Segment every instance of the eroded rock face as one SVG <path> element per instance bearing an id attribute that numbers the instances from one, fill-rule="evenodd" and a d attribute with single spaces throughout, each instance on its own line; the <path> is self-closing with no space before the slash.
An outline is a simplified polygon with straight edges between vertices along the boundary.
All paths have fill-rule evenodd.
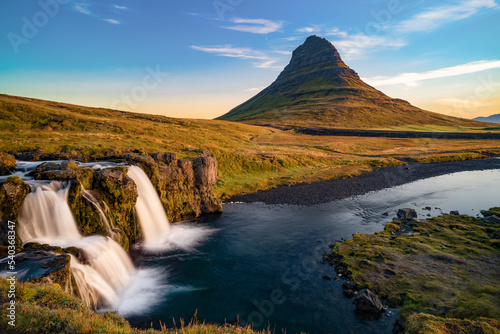
<path id="1" fill-rule="evenodd" d="M 218 164 L 216 158 L 209 152 L 205 150 L 191 150 L 202 155 L 191 159 L 179 159 L 172 153 L 159 152 L 154 155 L 157 166 L 151 164 L 146 166 L 149 170 L 145 170 L 158 192 L 166 210 L 169 220 L 173 222 L 183 220 L 195 218 L 205 213 L 213 213 L 222 212 L 222 202 L 213 196 L 213 187 L 217 181 L 217 172 Z M 140 166 L 145 168 L 144 163 Z M 155 173 L 159 173 L 157 177 Z"/>
<path id="2" fill-rule="evenodd" d="M 22 204 L 26 195 L 30 192 L 30 187 L 26 184 L 17 176 L 10 176 L 4 183 L 0 184 L 0 245 L 8 246 L 8 221 L 17 222 L 17 218 L 21 210 Z M 16 239 L 16 244 L 20 244 L 20 240 Z"/>
<path id="3" fill-rule="evenodd" d="M 217 161 L 214 157 L 206 156 L 202 156 L 194 159 L 193 161 L 194 169 L 193 167 L 194 173 L 194 177 L 197 184 L 203 186 L 210 187 L 214 185 L 217 181 L 217 171 L 218 165 Z"/>

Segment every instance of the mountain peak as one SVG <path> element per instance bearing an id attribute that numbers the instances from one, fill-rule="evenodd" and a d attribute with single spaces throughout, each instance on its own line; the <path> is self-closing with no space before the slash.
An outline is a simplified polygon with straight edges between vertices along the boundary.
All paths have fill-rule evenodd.
<path id="1" fill-rule="evenodd" d="M 307 38 L 305 42 L 293 51 L 291 60 L 289 64 L 282 73 L 281 78 L 286 77 L 289 73 L 294 72 L 308 73 L 315 72 L 319 70 L 348 69 L 348 66 L 343 61 L 339 53 L 333 45 L 327 40 L 316 35 L 312 35 Z"/>
<path id="2" fill-rule="evenodd" d="M 353 128 L 398 126 L 409 124 L 435 124 L 446 125 L 465 122 L 465 120 L 428 112 L 413 106 L 405 100 L 393 99 L 365 83 L 356 72 L 345 64 L 336 48 L 326 39 L 313 35 L 307 38 L 304 43 L 294 50 L 290 62 L 271 85 L 252 98 L 218 119 L 238 121 L 254 124 L 269 124 L 283 126 L 302 126 L 347 127 Z"/>
<path id="3" fill-rule="evenodd" d="M 347 66 L 342 60 L 340 55 L 336 48 L 327 39 L 312 35 L 307 38 L 305 42 L 296 49 L 293 53 L 291 63 L 296 62 L 304 62 L 311 61 L 315 63 L 323 62 L 330 63 L 330 65 L 335 64 L 339 67 L 347 68 Z"/>

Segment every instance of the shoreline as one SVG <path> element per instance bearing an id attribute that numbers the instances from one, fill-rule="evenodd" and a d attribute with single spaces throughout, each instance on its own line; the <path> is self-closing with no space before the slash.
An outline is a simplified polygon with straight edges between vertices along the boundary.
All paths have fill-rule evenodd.
<path id="1" fill-rule="evenodd" d="M 317 182 L 300 184 L 288 187 L 283 186 L 260 192 L 232 197 L 223 203 L 237 202 L 250 203 L 258 202 L 270 205 L 275 204 L 303 205 L 308 206 L 340 200 L 351 197 L 365 194 L 369 192 L 397 186 L 415 181 L 457 172 L 500 169 L 500 158 L 496 157 L 490 159 L 423 163 L 411 162 L 406 165 L 400 166 L 377 167 L 371 172 L 361 174 L 352 178 L 339 178 Z"/>

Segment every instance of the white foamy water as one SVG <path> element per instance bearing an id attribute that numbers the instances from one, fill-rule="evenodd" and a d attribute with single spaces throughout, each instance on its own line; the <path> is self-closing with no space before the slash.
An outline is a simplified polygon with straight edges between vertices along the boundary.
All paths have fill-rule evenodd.
<path id="1" fill-rule="evenodd" d="M 18 233 L 23 242 L 38 242 L 63 247 L 75 246 L 83 252 L 82 264 L 76 257 L 71 256 L 70 269 L 75 279 L 82 298 L 88 306 L 106 310 L 116 310 L 121 314 L 133 314 L 139 312 L 143 312 L 160 301 L 163 294 L 164 285 L 159 284 L 160 277 L 155 269 L 137 270 L 132 263 L 130 258 L 120 245 L 108 237 L 100 236 L 83 237 L 80 233 L 75 220 L 67 203 L 68 188 L 59 182 L 53 182 L 48 185 L 35 185 L 35 190 L 26 196 L 19 219 Z"/>
<path id="2" fill-rule="evenodd" d="M 165 210 L 155 189 L 149 178 L 141 168 L 136 166 L 131 166 L 128 172 L 128 176 L 132 178 L 137 185 L 138 193 L 137 203 L 135 208 L 139 221 L 143 235 L 143 249 L 149 252 L 160 252 L 175 249 L 192 250 L 210 235 L 214 230 L 203 227 L 185 225 L 177 223 L 171 226 L 168 220 Z"/>

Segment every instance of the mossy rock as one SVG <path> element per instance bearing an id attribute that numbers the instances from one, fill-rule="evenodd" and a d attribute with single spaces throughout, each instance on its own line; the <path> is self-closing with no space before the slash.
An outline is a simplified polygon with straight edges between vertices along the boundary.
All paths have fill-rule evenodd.
<path id="1" fill-rule="evenodd" d="M 0 152 L 0 175 L 8 175 L 12 173 L 14 171 L 15 167 L 15 163 L 16 161 L 14 157 L 6 153 Z"/>
<path id="2" fill-rule="evenodd" d="M 83 188 L 81 183 L 77 181 L 71 185 L 68 194 L 68 203 L 77 223 L 79 229 L 82 234 L 86 236 L 97 234 L 108 235 L 106 229 L 101 223 L 101 219 L 97 210 L 92 203 L 88 202 L 82 195 L 82 190 Z"/>
<path id="3" fill-rule="evenodd" d="M 9 245 L 8 238 L 8 232 L 12 223 L 9 226 L 9 221 L 15 222 L 14 229 L 17 231 L 17 220 L 22 207 L 23 202 L 25 198 L 30 191 L 30 187 L 26 184 L 17 176 L 10 176 L 4 183 L 0 184 L 0 245 Z M 17 232 L 16 237 L 15 244 L 17 245 L 21 245 L 21 241 Z"/>

